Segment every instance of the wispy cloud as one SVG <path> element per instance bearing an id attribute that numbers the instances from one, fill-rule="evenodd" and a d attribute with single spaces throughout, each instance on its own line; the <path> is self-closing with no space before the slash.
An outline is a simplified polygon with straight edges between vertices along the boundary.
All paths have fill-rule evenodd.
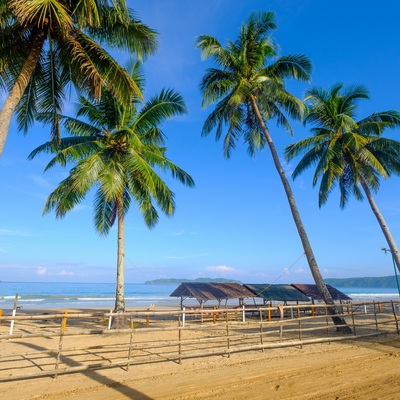
<path id="1" fill-rule="evenodd" d="M 36 274 L 40 276 L 43 276 L 48 274 L 47 272 L 47 268 L 45 267 L 38 267 L 36 271 Z"/>
<path id="2" fill-rule="evenodd" d="M 209 271 L 226 272 L 236 272 L 236 269 L 225 265 L 220 265 L 218 266 L 209 266 L 205 269 Z"/>
<path id="3" fill-rule="evenodd" d="M 36 184 L 39 186 L 46 188 L 52 187 L 51 186 L 50 182 L 41 175 L 33 175 L 32 177 L 31 175 L 31 180 Z"/>
<path id="4" fill-rule="evenodd" d="M 18 236 L 25 237 L 32 236 L 29 232 L 22 230 L 14 230 L 4 229 L 0 229 L 0 235 L 7 236 Z"/>
<path id="5" fill-rule="evenodd" d="M 70 276 L 74 275 L 74 272 L 62 270 L 62 271 L 57 274 L 60 276 Z"/>

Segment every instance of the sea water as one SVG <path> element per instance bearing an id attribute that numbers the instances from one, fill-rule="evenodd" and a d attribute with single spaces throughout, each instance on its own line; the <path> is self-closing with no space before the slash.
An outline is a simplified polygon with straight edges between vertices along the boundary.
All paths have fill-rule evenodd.
<path id="1" fill-rule="evenodd" d="M 83 308 L 106 307 L 113 308 L 115 301 L 115 283 L 54 283 L 0 282 L 0 309 L 12 309 L 16 295 L 18 293 L 17 306 L 25 308 Z M 125 302 L 127 307 L 149 307 L 153 304 L 157 306 L 180 306 L 180 299 L 169 295 L 177 288 L 178 284 L 142 284 L 126 283 L 125 288 Z M 349 296 L 354 300 L 370 301 L 375 300 L 400 300 L 397 288 L 336 288 Z"/>
<path id="2" fill-rule="evenodd" d="M 13 308 L 15 297 L 18 294 L 17 306 L 25 308 L 83 308 L 106 307 L 113 308 L 115 301 L 115 283 L 52 283 L 4 282 L 0 282 L 0 309 Z M 160 285 L 152 284 L 139 284 L 127 283 L 125 286 L 125 302 L 127 307 L 133 306 L 144 307 L 149 307 L 153 304 L 159 306 L 179 306 L 179 299 L 169 296 L 178 286 L 167 284 Z"/>

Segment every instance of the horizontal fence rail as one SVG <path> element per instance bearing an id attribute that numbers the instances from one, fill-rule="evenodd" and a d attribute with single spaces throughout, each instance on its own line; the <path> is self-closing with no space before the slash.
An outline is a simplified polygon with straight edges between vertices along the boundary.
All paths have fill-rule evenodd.
<path id="1" fill-rule="evenodd" d="M 128 370 L 133 365 L 156 362 L 181 362 L 186 359 L 221 355 L 229 357 L 234 353 L 249 351 L 263 351 L 274 348 L 356 339 L 385 334 L 399 334 L 400 302 L 387 301 L 385 302 L 351 303 L 336 305 L 336 315 L 344 319 L 352 333 L 344 333 L 340 325 L 335 325 L 326 305 L 307 305 L 247 307 L 229 309 L 135 310 L 120 314 L 109 312 L 80 313 L 71 311 L 60 313 L 25 314 L 0 315 L 0 381 L 32 378 L 44 376 L 56 377 L 60 374 L 79 372 L 94 369 L 121 366 Z M 122 319 L 123 329 L 112 329 L 114 319 Z"/>

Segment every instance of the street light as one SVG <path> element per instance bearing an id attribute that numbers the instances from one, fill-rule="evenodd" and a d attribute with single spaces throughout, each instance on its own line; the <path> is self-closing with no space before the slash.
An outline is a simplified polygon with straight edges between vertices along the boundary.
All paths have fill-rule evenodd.
<path id="1" fill-rule="evenodd" d="M 385 252 L 386 255 L 388 251 L 390 254 L 391 252 L 395 274 L 399 295 L 400 297 L 400 286 L 399 279 L 396 266 L 395 261 L 393 254 L 390 249 L 384 248 L 380 249 Z"/>

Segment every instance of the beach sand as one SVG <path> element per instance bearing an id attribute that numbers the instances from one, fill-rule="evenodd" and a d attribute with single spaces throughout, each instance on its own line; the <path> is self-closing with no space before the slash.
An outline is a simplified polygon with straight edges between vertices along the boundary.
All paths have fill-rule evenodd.
<path id="1" fill-rule="evenodd" d="M 131 365 L 129 371 L 120 367 L 92 370 L 70 374 L 60 375 L 56 378 L 46 377 L 13 381 L 0 382 L 1 397 L 8 400 L 69 399 L 91 399 L 180 400 L 213 399 L 223 400 L 264 399 L 400 399 L 400 336 L 394 333 L 385 335 L 360 339 L 292 347 L 250 351 L 224 355 L 185 359 L 181 364 L 171 361 Z M 68 341 L 68 347 L 84 347 L 81 338 L 72 336 Z M 49 337 L 40 339 L 37 345 L 42 347 L 53 342 L 53 348 L 59 341 Z M 2 355 L 17 343 L 0 341 L 0 351 Z M 159 335 L 165 336 L 166 332 L 154 332 L 153 340 Z M 29 323 L 25 322 L 24 330 L 29 332 Z M 184 335 L 196 335 L 195 331 Z M 27 361 L 20 360 L 21 366 Z M 31 358 L 29 363 L 36 363 Z"/>

